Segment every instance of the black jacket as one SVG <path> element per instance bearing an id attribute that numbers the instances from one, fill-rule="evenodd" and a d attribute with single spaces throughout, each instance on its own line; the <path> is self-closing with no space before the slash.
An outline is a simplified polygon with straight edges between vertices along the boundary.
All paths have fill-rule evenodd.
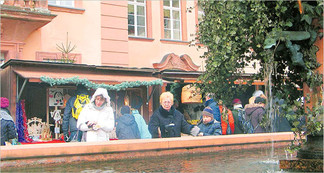
<path id="1" fill-rule="evenodd" d="M 171 111 L 167 111 L 160 106 L 159 109 L 154 112 L 149 122 L 149 130 L 152 135 L 152 138 L 159 138 L 158 129 L 159 127 L 161 131 L 161 136 L 162 138 L 171 137 L 179 137 L 181 136 L 181 132 L 186 134 L 190 134 L 190 132 L 193 126 L 187 123 L 185 119 L 183 114 L 177 110 L 172 106 L 170 110 Z M 174 124 L 173 128 L 172 124 Z"/>
<path id="2" fill-rule="evenodd" d="M 124 114 L 117 120 L 116 133 L 118 139 L 140 139 L 140 133 L 138 127 L 138 126 L 133 115 L 128 114 Z"/>
<path id="3" fill-rule="evenodd" d="M 1 119 L 1 145 L 5 145 L 5 141 L 10 141 L 8 140 L 13 139 L 17 137 L 16 135 L 16 131 L 14 122 L 10 120 Z"/>

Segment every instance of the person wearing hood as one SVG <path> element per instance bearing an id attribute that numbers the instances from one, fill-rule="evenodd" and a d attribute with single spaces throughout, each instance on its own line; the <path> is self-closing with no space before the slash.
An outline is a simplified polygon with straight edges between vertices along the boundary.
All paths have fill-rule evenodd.
<path id="1" fill-rule="evenodd" d="M 181 133 L 189 134 L 195 136 L 197 136 L 199 132 L 199 127 L 188 124 L 186 120 L 184 119 L 184 115 L 179 111 L 175 109 L 173 105 L 174 97 L 172 93 L 170 92 L 165 92 L 160 95 L 160 102 L 161 106 L 155 111 L 154 112 L 149 122 L 149 130 L 152 136 L 152 138 L 156 138 L 163 137 L 161 138 L 176 137 L 181 137 Z"/>
<path id="2" fill-rule="evenodd" d="M 266 132 L 266 128 L 261 126 L 262 121 L 266 113 L 265 109 L 265 105 L 266 101 L 263 97 L 256 97 L 253 105 L 245 109 L 246 115 L 246 119 L 251 119 L 251 122 L 254 129 L 254 133 L 264 133 Z"/>
<path id="3" fill-rule="evenodd" d="M 113 130 L 114 126 L 114 115 L 113 110 L 110 104 L 110 98 L 106 89 L 102 88 L 98 88 L 93 95 L 88 105 L 87 103 L 81 112 L 77 121 L 77 128 L 83 132 L 82 140 L 86 142 L 94 142 L 109 141 L 109 132 Z"/>
<path id="4" fill-rule="evenodd" d="M 215 120 L 221 122 L 221 115 L 219 107 L 217 102 L 213 100 L 215 99 L 211 98 L 213 97 L 213 94 L 211 93 L 207 93 L 205 97 L 206 101 L 205 102 L 205 107 L 210 107 L 213 111 L 213 115 Z"/>
<path id="5" fill-rule="evenodd" d="M 267 98 L 264 93 L 264 92 L 260 90 L 255 90 L 257 91 L 254 91 L 252 95 L 249 99 L 249 103 L 245 105 L 246 106 L 243 108 L 247 109 L 245 108 L 255 107 L 255 100 L 257 97 L 261 97 L 262 98 L 267 99 Z"/>
<path id="6" fill-rule="evenodd" d="M 13 119 L 10 114 L 9 110 L 7 108 L 9 105 L 9 101 L 7 98 L 3 97 L 2 96 L 0 101 L 1 107 L 0 111 L 1 129 L 1 145 L 6 145 L 6 141 L 8 142 L 17 137 L 17 133 Z"/>
<path id="7" fill-rule="evenodd" d="M 199 137 L 200 136 L 209 136 L 216 135 L 214 136 L 221 135 L 222 135 L 221 123 L 214 119 L 213 115 L 213 111 L 210 107 L 206 107 L 203 111 L 202 114 L 203 118 L 202 119 L 198 125 L 198 126 L 200 129 Z"/>
<path id="8" fill-rule="evenodd" d="M 131 115 L 131 111 L 129 106 L 125 105 L 121 108 L 120 114 L 121 112 L 121 116 L 118 118 L 116 128 L 117 139 L 140 139 L 141 137 L 138 126 L 133 115 Z"/>
<path id="9" fill-rule="evenodd" d="M 88 91 L 83 85 L 79 85 L 77 86 L 76 95 L 71 97 L 70 97 L 66 104 L 64 111 L 62 126 L 62 130 L 64 135 L 64 141 L 69 142 L 72 140 L 79 141 L 80 143 L 82 136 L 82 131 L 78 131 L 77 126 L 77 122 L 80 111 L 76 111 L 76 103 L 80 102 L 79 106 L 83 106 L 84 108 L 84 105 L 90 102 Z"/>

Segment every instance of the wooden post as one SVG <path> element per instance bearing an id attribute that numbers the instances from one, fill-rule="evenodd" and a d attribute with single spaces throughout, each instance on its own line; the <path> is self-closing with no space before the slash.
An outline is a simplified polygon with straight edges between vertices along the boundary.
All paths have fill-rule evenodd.
<path id="1" fill-rule="evenodd" d="M 55 120 L 54 132 L 55 134 L 55 139 L 59 139 L 58 138 L 59 133 L 55 133 L 58 131 L 55 129 L 59 128 L 59 124 L 58 121 Z M 55 112 L 56 112 L 58 108 L 57 107 L 56 105 L 55 107 Z M 54 117 L 53 116 L 53 118 L 54 118 Z"/>

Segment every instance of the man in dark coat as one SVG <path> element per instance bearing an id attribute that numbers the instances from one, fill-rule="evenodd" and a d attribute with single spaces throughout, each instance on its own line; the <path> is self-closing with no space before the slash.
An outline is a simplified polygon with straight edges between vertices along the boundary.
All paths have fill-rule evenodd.
<path id="1" fill-rule="evenodd" d="M 194 136 L 197 136 L 199 132 L 199 128 L 197 126 L 193 126 L 187 123 L 185 119 L 184 120 L 184 115 L 173 107 L 173 94 L 169 92 L 165 92 L 161 94 L 160 99 L 160 103 L 161 105 L 158 110 L 155 111 L 151 117 L 150 121 L 149 122 L 149 130 L 152 135 L 152 138 L 156 138 L 160 137 L 164 138 L 171 137 L 181 137 L 181 132 L 186 134 L 190 134 Z"/>
<path id="2" fill-rule="evenodd" d="M 76 100 L 78 95 L 84 95 L 89 97 L 88 92 L 88 91 L 83 85 L 79 85 L 77 86 L 76 95 L 71 97 L 67 102 L 64 111 L 62 126 L 62 130 L 64 135 L 64 140 L 68 142 L 72 140 L 74 140 L 81 141 L 82 135 L 82 131 L 79 131 L 79 134 L 76 133 L 78 132 L 77 125 L 77 119 L 71 115 L 73 110 L 75 113 L 75 109 L 74 104 Z M 73 139 L 76 138 L 76 134 L 78 139 Z M 69 133 L 70 131 L 70 135 Z"/>
<path id="3" fill-rule="evenodd" d="M 131 110 L 129 106 L 124 106 L 121 108 L 121 112 L 122 116 L 119 117 L 117 121 L 116 130 L 116 134 L 118 139 L 139 139 L 141 138 L 137 123 L 136 124 L 135 118 L 132 114 L 131 116 Z"/>

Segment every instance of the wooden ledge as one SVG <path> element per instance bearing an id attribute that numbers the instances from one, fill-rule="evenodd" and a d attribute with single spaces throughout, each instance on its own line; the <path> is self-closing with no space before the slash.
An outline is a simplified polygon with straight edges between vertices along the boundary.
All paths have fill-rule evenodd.
<path id="1" fill-rule="evenodd" d="M 158 150 L 160 151 L 167 150 L 195 148 L 202 148 L 228 145 L 226 146 L 245 145 L 262 143 L 281 142 L 288 142 L 294 139 L 293 133 L 283 132 L 285 133 L 272 133 L 254 134 L 234 135 L 212 136 L 197 137 L 187 136 L 179 138 L 142 139 L 130 140 L 120 140 L 104 142 L 84 142 L 66 143 L 44 144 L 32 144 L 8 146 L 1 146 L 1 160 L 23 159 L 41 157 L 59 157 L 67 155 L 101 154 L 106 153 L 116 153 L 140 151 L 154 151 Z"/>

